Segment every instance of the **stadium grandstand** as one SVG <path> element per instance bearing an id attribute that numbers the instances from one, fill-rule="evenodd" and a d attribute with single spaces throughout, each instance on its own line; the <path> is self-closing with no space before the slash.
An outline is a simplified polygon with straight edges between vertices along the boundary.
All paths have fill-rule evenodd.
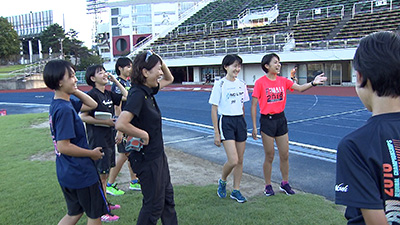
<path id="1" fill-rule="evenodd" d="M 133 56 L 144 51 L 152 49 L 163 57 L 166 62 L 172 69 L 176 82 L 199 83 L 205 82 L 207 76 L 211 75 L 212 80 L 223 76 L 223 72 L 219 65 L 224 55 L 229 54 L 239 54 L 244 60 L 240 77 L 251 86 L 263 73 L 260 67 L 261 58 L 267 53 L 274 52 L 281 56 L 282 68 L 281 72 L 283 76 L 289 76 L 289 72 L 296 64 L 299 68 L 298 75 L 300 84 L 311 81 L 316 74 L 324 72 L 328 79 L 326 85 L 350 86 L 354 84 L 354 71 L 352 67 L 352 59 L 360 38 L 370 33 L 383 30 L 398 31 L 400 24 L 400 0 L 372 0 L 367 1 L 351 0 L 212 0 L 207 1 L 203 0 L 204 6 L 188 18 L 182 21 L 165 34 L 148 38 L 137 44 L 129 56 Z"/>

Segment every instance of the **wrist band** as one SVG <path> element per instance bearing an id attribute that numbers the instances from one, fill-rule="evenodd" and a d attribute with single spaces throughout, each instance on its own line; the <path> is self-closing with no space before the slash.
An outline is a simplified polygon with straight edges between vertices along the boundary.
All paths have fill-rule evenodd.
<path id="1" fill-rule="evenodd" d="M 312 86 L 317 86 L 317 84 L 315 84 L 312 80 L 311 83 Z"/>

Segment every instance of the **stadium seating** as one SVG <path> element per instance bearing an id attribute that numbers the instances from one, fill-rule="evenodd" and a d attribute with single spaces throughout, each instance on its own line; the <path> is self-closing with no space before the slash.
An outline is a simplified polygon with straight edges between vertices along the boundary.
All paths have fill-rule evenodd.
<path id="1" fill-rule="evenodd" d="M 157 40 L 146 49 L 154 49 L 165 57 L 190 56 L 198 56 L 202 55 L 270 51 L 280 51 L 293 37 L 295 41 L 295 49 L 303 50 L 317 48 L 334 48 L 353 47 L 357 45 L 360 38 L 369 33 L 380 30 L 395 30 L 399 28 L 400 22 L 400 1 L 393 1 L 393 10 L 389 10 L 389 6 L 374 6 L 374 10 L 371 14 L 371 2 L 355 0 L 235 0 L 217 0 L 210 3 L 164 37 Z M 279 14 L 278 18 L 270 24 L 263 25 L 264 21 L 252 26 L 243 26 L 238 18 L 239 14 L 247 9 L 267 9 L 278 3 Z"/>
<path id="2" fill-rule="evenodd" d="M 391 30 L 393 31 L 399 28 L 400 24 L 400 9 L 395 9 L 391 11 L 386 10 L 384 11 L 380 11 L 372 13 L 368 13 L 356 14 L 354 18 L 349 21 L 338 33 L 335 39 L 351 39 L 360 38 L 370 33 L 382 30 Z"/>
<path id="3" fill-rule="evenodd" d="M 303 20 L 296 24 L 292 27 L 292 31 L 294 32 L 294 37 L 297 43 L 298 42 L 316 41 L 325 39 L 333 28 L 338 24 L 341 19 L 340 17 L 329 17 L 331 18 L 326 18 L 310 20 Z"/>

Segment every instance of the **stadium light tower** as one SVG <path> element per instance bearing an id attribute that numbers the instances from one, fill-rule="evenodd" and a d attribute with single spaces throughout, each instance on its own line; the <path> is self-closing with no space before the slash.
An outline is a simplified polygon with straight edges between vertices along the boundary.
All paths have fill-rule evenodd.
<path id="1" fill-rule="evenodd" d="M 86 0 L 87 4 L 87 14 L 94 14 L 94 19 L 92 31 L 92 43 L 96 42 L 95 41 L 96 36 L 97 32 L 97 26 L 100 22 L 100 15 L 101 13 L 106 11 L 106 5 L 108 0 Z"/>

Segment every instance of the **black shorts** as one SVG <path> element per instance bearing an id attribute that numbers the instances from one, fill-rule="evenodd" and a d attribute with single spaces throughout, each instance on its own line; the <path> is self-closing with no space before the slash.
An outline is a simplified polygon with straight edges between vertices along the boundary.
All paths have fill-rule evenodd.
<path id="1" fill-rule="evenodd" d="M 107 202 L 100 181 L 99 181 L 94 184 L 88 187 L 79 189 L 73 189 L 61 187 L 65 199 L 67 204 L 68 215 L 73 216 L 79 215 L 84 212 L 89 218 L 94 219 L 98 218 L 105 214 L 109 213 Z"/>
<path id="2" fill-rule="evenodd" d="M 222 115 L 219 119 L 219 129 L 221 136 L 221 141 L 230 140 L 234 140 L 238 142 L 242 142 L 247 140 L 247 125 L 243 115 L 235 116 L 228 116 Z"/>
<path id="3" fill-rule="evenodd" d="M 118 153 L 128 153 L 125 148 L 126 148 L 126 138 L 124 134 L 123 141 L 122 139 L 121 143 L 117 144 L 117 149 Z"/>
<path id="4" fill-rule="evenodd" d="M 288 133 L 287 119 L 286 118 L 284 112 L 280 112 L 282 113 L 270 115 L 270 114 L 267 115 L 261 114 L 260 121 L 260 131 L 271 137 L 276 137 L 281 136 L 287 133 Z"/>
<path id="5" fill-rule="evenodd" d="M 95 161 L 95 164 L 99 174 L 108 174 L 111 168 L 114 167 L 115 167 L 115 148 L 104 148 L 101 150 L 105 153 L 104 154 L 103 158 Z"/>

